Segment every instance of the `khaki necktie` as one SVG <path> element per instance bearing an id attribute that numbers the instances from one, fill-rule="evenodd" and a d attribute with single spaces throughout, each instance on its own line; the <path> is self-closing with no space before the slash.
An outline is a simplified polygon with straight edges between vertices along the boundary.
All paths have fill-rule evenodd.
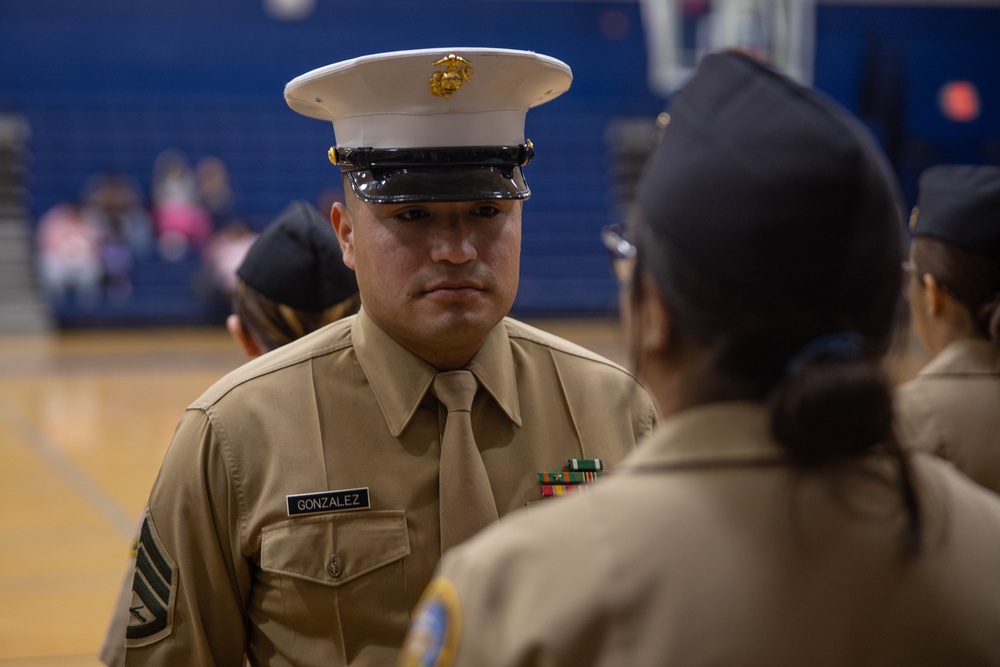
<path id="1" fill-rule="evenodd" d="M 486 526 L 499 519 L 491 487 L 483 461 L 475 442 L 472 426 L 471 409 L 477 386 L 475 376 L 468 370 L 438 373 L 433 381 L 433 392 L 448 411 L 441 448 L 439 491 L 441 542 L 441 553 L 467 539 Z"/>

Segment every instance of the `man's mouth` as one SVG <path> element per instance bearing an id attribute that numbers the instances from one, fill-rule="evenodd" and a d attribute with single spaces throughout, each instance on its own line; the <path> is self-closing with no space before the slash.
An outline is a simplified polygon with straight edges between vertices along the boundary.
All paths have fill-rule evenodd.
<path id="1" fill-rule="evenodd" d="M 473 281 L 451 281 L 450 280 L 433 283 L 423 290 L 424 294 L 449 298 L 461 298 L 474 295 L 484 290 L 482 285 Z"/>

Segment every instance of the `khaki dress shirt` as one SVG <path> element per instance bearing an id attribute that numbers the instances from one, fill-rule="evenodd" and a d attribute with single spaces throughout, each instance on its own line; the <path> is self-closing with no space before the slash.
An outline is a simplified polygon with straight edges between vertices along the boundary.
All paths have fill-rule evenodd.
<path id="1" fill-rule="evenodd" d="M 915 378 L 897 389 L 896 400 L 897 429 L 902 442 L 946 459 L 979 484 L 1000 494 L 1000 345 L 984 340 L 963 340 L 951 344 L 927 364 Z"/>
<path id="2" fill-rule="evenodd" d="M 1000 501 L 934 457 L 917 454 L 914 469 L 924 514 L 924 552 L 913 560 L 904 556 L 905 519 L 890 460 L 874 455 L 834 473 L 800 473 L 783 461 L 783 453 L 770 435 L 766 410 L 757 404 L 736 402 L 702 406 L 669 418 L 608 478 L 586 493 L 521 513 L 449 551 L 418 612 L 403 655 L 427 657 L 423 665 L 551 667 L 701 665 L 1000 665 Z"/>
<path id="3" fill-rule="evenodd" d="M 410 621 L 410 613 L 439 561 L 438 477 L 440 442 L 446 411 L 428 391 L 436 370 L 389 338 L 363 311 L 249 363 L 223 378 L 189 407 L 180 422 L 151 493 L 140 546 L 133 602 L 145 620 L 130 618 L 126 665 L 240 665 L 247 656 L 251 665 L 393 665 Z M 501 517 L 541 498 L 536 472 L 560 468 L 572 457 L 601 458 L 613 465 L 623 459 L 652 425 L 656 415 L 649 394 L 622 368 L 580 347 L 508 318 L 493 330 L 468 367 L 481 383 L 472 411 L 474 429 Z M 301 501 L 306 493 L 345 491 L 334 500 Z M 312 512 L 289 515 L 291 505 Z"/>

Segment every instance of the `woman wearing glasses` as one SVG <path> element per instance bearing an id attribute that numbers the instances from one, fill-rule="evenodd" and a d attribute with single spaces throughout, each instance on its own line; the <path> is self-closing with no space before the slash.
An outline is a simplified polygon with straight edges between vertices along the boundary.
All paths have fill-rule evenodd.
<path id="1" fill-rule="evenodd" d="M 447 554 L 417 610 L 403 664 L 484 666 L 1000 664 L 1000 500 L 937 459 L 904 453 L 892 440 L 892 396 L 878 362 L 890 339 L 900 290 L 901 230 L 893 178 L 872 141 L 840 107 L 741 53 L 708 55 L 669 108 L 670 120 L 646 169 L 629 234 L 605 233 L 608 246 L 631 271 L 624 293 L 625 324 L 636 369 L 656 399 L 664 420 L 611 475 L 582 493 L 515 515 Z"/>
<path id="2" fill-rule="evenodd" d="M 1000 168 L 991 166 L 941 166 L 928 169 L 920 178 L 918 203 L 911 217 L 912 239 L 906 289 L 914 332 L 933 357 L 927 367 L 897 391 L 897 411 L 900 436 L 905 443 L 948 459 L 975 481 L 1000 494 Z"/>

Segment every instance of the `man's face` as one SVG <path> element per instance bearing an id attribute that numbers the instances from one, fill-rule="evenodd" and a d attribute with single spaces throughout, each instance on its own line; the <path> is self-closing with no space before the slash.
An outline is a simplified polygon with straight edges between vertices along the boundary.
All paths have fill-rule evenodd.
<path id="1" fill-rule="evenodd" d="M 345 264 L 355 270 L 364 309 L 380 328 L 423 359 L 442 369 L 463 367 L 479 348 L 490 330 L 507 314 L 514 301 L 518 285 L 521 230 L 521 201 L 497 200 L 445 203 L 372 204 L 360 201 L 348 192 L 349 205 L 336 204 L 331 215 L 343 249 Z"/>

